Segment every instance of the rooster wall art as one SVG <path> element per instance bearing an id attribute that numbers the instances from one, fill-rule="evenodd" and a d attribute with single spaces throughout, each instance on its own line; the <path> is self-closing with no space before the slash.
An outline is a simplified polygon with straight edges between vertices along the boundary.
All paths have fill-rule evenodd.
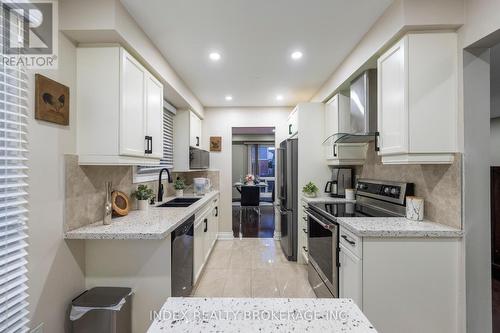
<path id="1" fill-rule="evenodd" d="M 36 97 L 35 110 L 35 119 L 42 120 L 62 125 L 69 125 L 69 88 L 66 86 L 44 76 L 36 73 L 35 78 L 35 93 Z"/>

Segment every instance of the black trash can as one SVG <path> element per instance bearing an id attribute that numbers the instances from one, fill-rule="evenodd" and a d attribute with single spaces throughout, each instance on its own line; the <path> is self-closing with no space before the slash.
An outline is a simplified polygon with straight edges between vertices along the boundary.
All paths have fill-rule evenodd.
<path id="1" fill-rule="evenodd" d="M 72 300 L 72 307 L 70 317 L 72 324 L 72 333 L 131 333 L 131 300 L 132 292 L 131 288 L 115 287 L 95 287 L 86 291 Z"/>

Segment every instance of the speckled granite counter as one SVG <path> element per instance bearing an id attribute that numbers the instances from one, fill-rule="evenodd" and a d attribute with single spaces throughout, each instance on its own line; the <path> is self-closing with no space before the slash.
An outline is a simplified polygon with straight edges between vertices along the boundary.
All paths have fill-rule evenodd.
<path id="1" fill-rule="evenodd" d="M 463 233 L 462 230 L 450 227 L 446 225 L 432 222 L 427 220 L 420 222 L 408 220 L 404 217 L 337 217 L 337 222 L 344 227 L 359 237 L 388 237 L 441 238 L 453 238 L 462 237 Z M 334 198 L 325 196 L 313 198 L 302 197 L 302 201 L 307 204 L 312 203 L 341 203 L 345 202 L 354 204 L 356 201 L 348 201 L 343 198 Z"/>
<path id="2" fill-rule="evenodd" d="M 160 311 L 159 316 L 149 328 L 148 333 L 175 332 L 304 332 L 377 332 L 359 308 L 349 299 L 298 299 L 276 298 L 168 298 Z"/>
<path id="3" fill-rule="evenodd" d="M 308 197 L 304 196 L 301 197 L 303 202 L 308 203 L 337 203 L 348 202 L 355 203 L 355 200 L 347 200 L 344 198 L 332 197 L 325 195 L 321 196 L 320 196 L 313 198 Z"/>
<path id="4" fill-rule="evenodd" d="M 409 220 L 404 217 L 339 217 L 337 220 L 339 224 L 360 237 L 378 237 L 382 238 L 386 237 L 431 238 L 453 238 L 462 237 L 462 230 L 450 227 L 445 225 L 427 221 L 418 222 Z"/>
<path id="5" fill-rule="evenodd" d="M 150 206 L 148 211 L 140 211 L 136 210 L 132 211 L 125 217 L 113 218 L 111 225 L 103 225 L 102 221 L 97 222 L 65 233 L 65 239 L 163 239 L 178 226 L 217 196 L 220 191 L 212 191 L 205 195 L 199 200 L 190 206 L 181 208 L 173 207 L 159 208 L 155 206 Z M 167 197 L 164 202 L 172 199 L 175 197 Z"/>

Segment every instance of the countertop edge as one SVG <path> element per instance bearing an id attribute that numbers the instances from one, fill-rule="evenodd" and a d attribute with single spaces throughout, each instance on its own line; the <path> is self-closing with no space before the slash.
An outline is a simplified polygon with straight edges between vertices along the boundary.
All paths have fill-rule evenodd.
<path id="1" fill-rule="evenodd" d="M 194 206 L 193 210 L 187 213 L 175 223 L 158 233 L 135 233 L 119 232 L 115 233 L 109 232 L 79 232 L 78 230 L 87 226 L 64 232 L 63 238 L 69 240 L 161 240 L 166 239 L 171 232 L 181 224 L 187 220 L 190 216 L 197 213 L 215 197 L 221 193 L 217 189 L 208 193 L 198 202 L 193 205 Z M 98 222 L 92 224 L 100 223 Z"/>

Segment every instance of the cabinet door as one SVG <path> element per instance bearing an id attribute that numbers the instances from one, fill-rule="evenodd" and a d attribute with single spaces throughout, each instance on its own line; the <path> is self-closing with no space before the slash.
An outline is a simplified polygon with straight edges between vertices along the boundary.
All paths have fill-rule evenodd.
<path id="1" fill-rule="evenodd" d="M 356 256 L 344 246 L 340 243 L 340 248 L 339 259 L 340 263 L 339 274 L 339 296 L 342 298 L 352 298 L 357 305 L 362 309 L 362 260 Z"/>
<path id="2" fill-rule="evenodd" d="M 296 108 L 290 115 L 288 119 L 288 136 L 291 137 L 298 133 L 298 111 Z"/>
<path id="3" fill-rule="evenodd" d="M 153 151 L 145 156 L 159 159 L 163 157 L 163 86 L 158 80 L 149 74 L 148 73 L 146 80 L 146 135 L 150 137 L 150 148 Z"/>
<path id="4" fill-rule="evenodd" d="M 197 115 L 192 112 L 190 112 L 190 146 L 201 148 L 201 120 Z"/>
<path id="5" fill-rule="evenodd" d="M 407 56 L 408 40 L 406 36 L 378 59 L 378 130 L 380 134 L 379 146 L 380 148 L 379 155 L 388 155 L 408 152 L 408 118 L 407 95 Z"/>
<path id="6" fill-rule="evenodd" d="M 204 259 L 205 261 L 208 257 L 210 250 L 212 241 L 211 240 L 211 215 L 212 211 L 210 211 L 203 219 L 204 242 Z"/>
<path id="7" fill-rule="evenodd" d="M 120 154 L 123 155 L 144 157 L 146 145 L 145 132 L 145 75 L 145 69 L 130 55 L 122 49 L 121 54 L 122 59 L 121 63 L 120 92 L 121 96 L 120 119 Z"/>
<path id="8" fill-rule="evenodd" d="M 340 133 L 339 126 L 339 112 L 338 95 L 336 95 L 330 100 L 329 100 L 325 106 L 325 139 L 336 133 Z"/>
<path id="9" fill-rule="evenodd" d="M 195 222 L 194 235 L 194 246 L 193 269 L 193 280 L 195 284 L 197 279 L 198 278 L 205 259 L 204 250 L 204 224 L 202 220 L 198 220 Z"/>

